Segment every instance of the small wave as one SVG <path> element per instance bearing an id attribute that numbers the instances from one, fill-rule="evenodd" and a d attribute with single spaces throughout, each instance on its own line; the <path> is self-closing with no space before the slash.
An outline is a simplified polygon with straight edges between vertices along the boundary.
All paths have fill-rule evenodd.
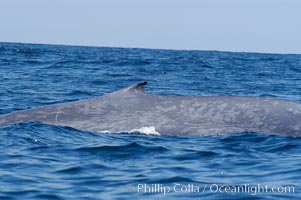
<path id="1" fill-rule="evenodd" d="M 34 198 L 39 199 L 47 199 L 58 200 L 62 200 L 64 199 L 59 196 L 54 194 L 37 194 L 39 195 L 35 195 Z"/>
<path id="2" fill-rule="evenodd" d="M 156 132 L 156 128 L 153 126 L 150 126 L 146 127 L 142 127 L 137 129 L 133 129 L 128 131 L 118 132 L 113 132 L 116 133 L 122 133 L 137 134 L 153 135 L 161 136 L 159 135 L 161 135 L 157 130 Z M 100 131 L 100 133 L 114 133 L 107 130 L 103 130 L 105 131 Z"/>
<path id="3" fill-rule="evenodd" d="M 185 149 L 184 152 L 174 157 L 176 160 L 181 161 L 185 161 L 194 160 L 199 158 L 206 159 L 210 159 L 218 157 L 220 154 L 216 152 L 212 151 L 201 150 L 197 150 Z"/>
<path id="4" fill-rule="evenodd" d="M 83 168 L 81 167 L 70 167 L 68 168 L 62 169 L 57 171 L 57 172 L 62 173 L 66 173 L 69 174 L 67 173 L 74 174 L 79 173 L 83 171 Z"/>
<path id="5" fill-rule="evenodd" d="M 74 90 L 68 93 L 68 96 L 77 96 L 77 97 L 81 95 L 84 96 L 91 96 L 93 93 L 86 91 L 77 89 L 75 90 Z"/>
<path id="6" fill-rule="evenodd" d="M 132 152 L 148 152 L 150 151 L 155 152 L 155 151 L 159 152 L 163 152 L 169 150 L 164 147 L 160 146 L 148 146 L 140 144 L 136 142 L 133 142 L 128 144 L 122 145 L 113 145 L 115 146 L 109 145 L 96 146 L 88 147 L 81 147 L 74 149 L 78 151 L 89 152 L 110 152 L 108 153 L 117 152 L 123 152 L 123 153 L 127 151 Z"/>
<path id="7" fill-rule="evenodd" d="M 182 176 L 173 176 L 175 177 L 163 178 L 158 180 L 159 183 L 184 183 L 182 182 L 191 183 L 196 181 L 191 178 L 186 177 Z"/>

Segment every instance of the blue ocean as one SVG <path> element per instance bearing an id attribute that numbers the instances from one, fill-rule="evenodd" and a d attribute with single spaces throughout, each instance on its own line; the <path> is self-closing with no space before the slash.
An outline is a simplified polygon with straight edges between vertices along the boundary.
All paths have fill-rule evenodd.
<path id="1" fill-rule="evenodd" d="M 85 132 L 67 127 L 53 126 L 35 122 L 29 122 L 0 127 L 0 199 L 14 200 L 39 199 L 56 200 L 139 199 L 236 199 L 301 199 L 301 138 L 267 135 L 260 133 L 239 133 L 228 135 L 204 136 L 162 136 L 126 133 L 122 134 Z M 268 54 L 254 53 L 238 53 L 214 51 L 160 50 L 132 48 L 89 47 L 77 46 L 47 45 L 8 43 L 0 43 L 0 114 L 36 107 L 96 97 L 145 81 L 149 83 L 145 89 L 149 93 L 160 95 L 199 96 L 254 96 L 271 97 L 301 102 L 301 55 Z"/>

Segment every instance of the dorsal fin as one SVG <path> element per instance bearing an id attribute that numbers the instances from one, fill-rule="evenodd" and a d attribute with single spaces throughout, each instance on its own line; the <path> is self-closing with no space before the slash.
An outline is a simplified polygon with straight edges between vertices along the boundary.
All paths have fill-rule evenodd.
<path id="1" fill-rule="evenodd" d="M 128 90 L 131 91 L 144 91 L 143 88 L 148 82 L 141 82 L 139 83 L 138 83 L 134 85 L 129 87 Z"/>
<path id="2" fill-rule="evenodd" d="M 138 83 L 129 87 L 123 89 L 107 94 L 109 96 L 122 95 L 127 94 L 138 93 L 142 93 L 146 94 L 143 89 L 143 87 L 149 82 L 142 82 Z"/>

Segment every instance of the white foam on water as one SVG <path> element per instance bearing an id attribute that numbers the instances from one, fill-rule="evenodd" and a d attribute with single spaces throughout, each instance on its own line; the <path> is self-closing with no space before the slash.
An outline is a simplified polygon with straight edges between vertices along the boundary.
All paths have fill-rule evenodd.
<path id="1" fill-rule="evenodd" d="M 137 129 L 133 129 L 129 131 L 117 132 L 114 133 L 136 133 L 148 135 L 160 135 L 158 136 L 162 135 L 157 131 L 156 132 L 156 128 L 154 126 L 151 126 L 147 127 L 142 127 Z M 110 131 L 106 130 L 105 131 L 101 131 L 98 133 L 113 133 Z"/>
<path id="2" fill-rule="evenodd" d="M 151 126 L 147 127 L 142 127 L 138 129 L 133 129 L 127 132 L 130 133 L 139 133 L 149 135 L 162 135 L 158 132 L 157 132 L 154 126 Z"/>

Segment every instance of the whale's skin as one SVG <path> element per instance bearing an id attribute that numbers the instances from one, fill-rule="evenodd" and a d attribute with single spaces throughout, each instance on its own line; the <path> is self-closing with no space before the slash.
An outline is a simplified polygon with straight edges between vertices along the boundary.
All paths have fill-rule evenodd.
<path id="1" fill-rule="evenodd" d="M 101 96 L 89 99 L 34 108 L 2 115 L 0 117 L 0 126 L 24 122 L 39 122 L 53 125 L 66 126 L 86 131 L 97 132 L 107 132 L 116 133 L 127 132 L 145 127 L 154 127 L 156 131 L 162 135 L 214 135 L 247 132 L 255 132 L 276 135 L 280 135 L 301 137 L 301 104 L 290 101 L 271 98 L 255 97 L 229 96 L 161 96 L 149 94 L 143 90 L 143 86 L 148 82 L 143 82 L 121 90 Z"/>

